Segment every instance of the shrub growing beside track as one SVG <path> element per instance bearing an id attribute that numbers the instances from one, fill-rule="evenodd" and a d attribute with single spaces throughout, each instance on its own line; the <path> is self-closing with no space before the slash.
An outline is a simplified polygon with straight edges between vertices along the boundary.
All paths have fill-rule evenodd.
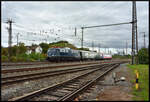
<path id="1" fill-rule="evenodd" d="M 2 55 L 2 59 L 1 57 L 2 62 L 7 62 L 8 60 L 8 56 Z"/>
<path id="2" fill-rule="evenodd" d="M 138 53 L 138 57 L 140 57 L 138 59 L 140 64 L 149 64 L 149 56 L 148 49 L 146 48 L 141 48 Z"/>

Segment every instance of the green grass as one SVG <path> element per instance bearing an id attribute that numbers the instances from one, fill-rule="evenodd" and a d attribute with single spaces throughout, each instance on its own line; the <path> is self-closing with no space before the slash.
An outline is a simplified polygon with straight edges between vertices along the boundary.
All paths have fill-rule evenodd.
<path id="1" fill-rule="evenodd" d="M 133 83 L 134 83 L 133 90 L 132 89 L 133 96 L 134 94 L 133 100 L 138 101 L 148 101 L 149 99 L 149 65 L 128 65 L 130 64 L 126 65 L 132 70 L 132 74 L 136 75 L 135 74 L 135 70 L 137 70 L 139 73 L 139 88 L 137 91 L 135 88 L 135 80 L 130 81 Z"/>

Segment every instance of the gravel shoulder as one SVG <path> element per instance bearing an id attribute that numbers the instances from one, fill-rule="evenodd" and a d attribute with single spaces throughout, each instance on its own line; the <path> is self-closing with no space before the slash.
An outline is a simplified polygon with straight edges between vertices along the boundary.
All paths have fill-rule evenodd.
<path id="1" fill-rule="evenodd" d="M 121 81 L 117 82 L 114 86 L 114 81 L 112 77 L 112 73 L 106 77 L 104 82 L 103 85 L 103 90 L 101 90 L 97 96 L 96 100 L 97 99 L 99 101 L 132 101 L 132 99 L 133 95 L 131 93 L 133 85 L 130 81 L 134 79 L 134 75 L 131 74 L 131 70 L 128 68 L 127 68 L 125 64 L 121 64 L 123 65 L 119 65 L 121 66 L 117 68 L 112 72 L 115 72 L 116 74 L 116 78 L 125 77 L 126 79 L 126 81 Z"/>

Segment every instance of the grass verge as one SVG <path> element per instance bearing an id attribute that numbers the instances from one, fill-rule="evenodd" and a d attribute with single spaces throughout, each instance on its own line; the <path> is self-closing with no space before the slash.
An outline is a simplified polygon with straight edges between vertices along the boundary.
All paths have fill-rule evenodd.
<path id="1" fill-rule="evenodd" d="M 133 83 L 134 83 L 133 90 L 132 89 L 133 96 L 134 94 L 133 100 L 138 101 L 148 101 L 149 99 L 149 65 L 129 65 L 128 63 L 127 67 L 128 67 L 132 70 L 132 74 L 136 75 L 135 74 L 135 70 L 137 70 L 139 73 L 139 88 L 137 91 L 135 88 L 135 80 L 130 81 Z"/>

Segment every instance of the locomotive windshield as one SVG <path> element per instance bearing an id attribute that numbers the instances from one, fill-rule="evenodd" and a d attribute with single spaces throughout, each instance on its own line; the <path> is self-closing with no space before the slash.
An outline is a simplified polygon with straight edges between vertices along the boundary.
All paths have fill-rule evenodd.
<path id="1" fill-rule="evenodd" d="M 59 55 L 59 49 L 50 48 L 48 51 L 48 55 L 50 56 L 54 56 Z"/>

